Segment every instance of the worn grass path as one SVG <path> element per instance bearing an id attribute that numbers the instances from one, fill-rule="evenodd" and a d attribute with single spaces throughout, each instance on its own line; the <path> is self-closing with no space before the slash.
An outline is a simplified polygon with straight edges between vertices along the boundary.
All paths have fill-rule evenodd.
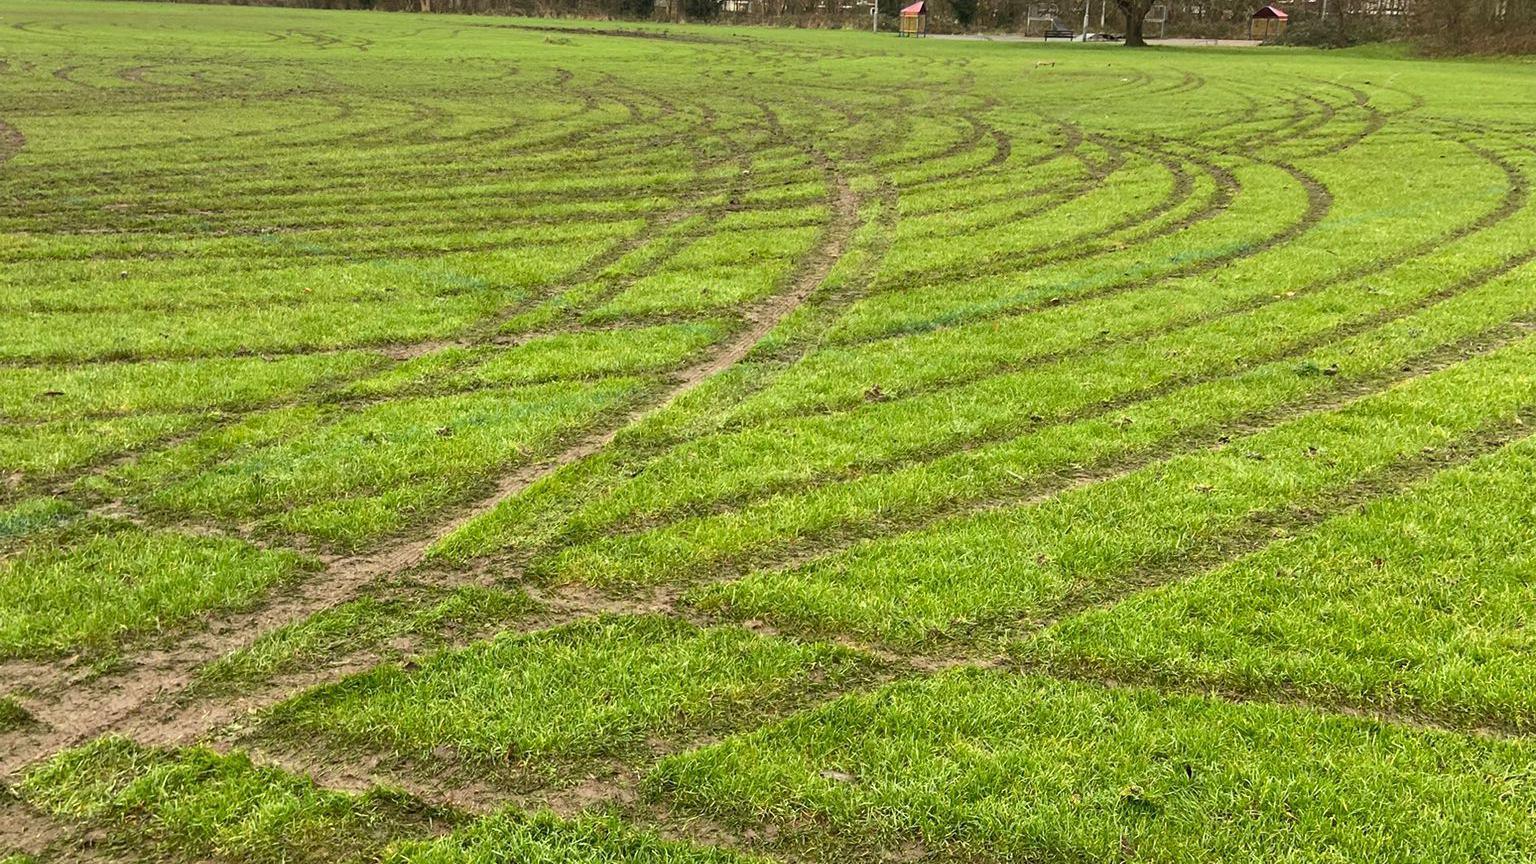
<path id="1" fill-rule="evenodd" d="M 1262 860 L 1279 825 L 1296 858 L 1521 860 L 1534 854 L 1523 703 L 1496 682 L 1527 675 L 1517 585 L 1474 561 L 1433 508 L 1486 488 L 1523 489 L 1535 406 L 1527 356 L 1536 315 L 1535 78 L 1528 63 L 1431 63 L 1387 51 L 1194 50 L 895 39 L 858 34 L 47 0 L 0 6 L 0 775 L 0 849 L 46 860 L 545 861 Z M 1514 501 L 1460 508 L 1455 533 L 1509 538 L 1530 515 Z M 1385 587 L 1416 612 L 1372 630 Z M 1208 616 L 1191 600 L 1230 585 Z M 1348 770 L 1313 772 L 1303 752 Z M 1408 568 L 1405 547 L 1435 558 Z"/>

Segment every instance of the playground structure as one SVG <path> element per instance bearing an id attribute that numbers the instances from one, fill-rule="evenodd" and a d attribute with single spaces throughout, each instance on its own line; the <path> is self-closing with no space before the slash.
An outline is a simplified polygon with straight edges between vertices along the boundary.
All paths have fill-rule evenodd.
<path id="1" fill-rule="evenodd" d="M 1266 41 L 1274 36 L 1282 35 L 1285 31 L 1289 16 L 1286 12 L 1272 5 L 1266 5 L 1254 13 L 1250 18 L 1249 39 L 1257 39 Z M 1262 22 L 1262 28 L 1258 27 Z"/>
<path id="2" fill-rule="evenodd" d="M 1048 37 L 1052 34 L 1058 34 L 1064 31 L 1070 33 L 1070 29 L 1060 18 L 1060 8 L 1054 3 L 1032 3 L 1027 7 L 1025 26 L 1025 35 L 1033 35 L 1038 32 Z M 1041 25 L 1037 32 L 1035 25 Z"/>
<path id="3" fill-rule="evenodd" d="M 926 35 L 927 14 L 925 0 L 920 0 L 900 10 L 898 37 L 922 37 Z"/>

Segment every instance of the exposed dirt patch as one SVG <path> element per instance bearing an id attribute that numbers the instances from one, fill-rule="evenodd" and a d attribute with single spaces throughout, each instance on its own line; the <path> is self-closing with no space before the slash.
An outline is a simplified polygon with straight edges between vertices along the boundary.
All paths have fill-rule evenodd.
<path id="1" fill-rule="evenodd" d="M 66 827 L 48 818 L 12 795 L 8 790 L 0 788 L 0 857 L 9 852 L 17 852 L 29 855 L 41 855 L 47 850 L 60 846 L 70 840 L 70 833 Z"/>
<path id="2" fill-rule="evenodd" d="M 26 145 L 26 138 L 20 130 L 0 119 L 0 163 L 4 163 L 19 153 Z"/>

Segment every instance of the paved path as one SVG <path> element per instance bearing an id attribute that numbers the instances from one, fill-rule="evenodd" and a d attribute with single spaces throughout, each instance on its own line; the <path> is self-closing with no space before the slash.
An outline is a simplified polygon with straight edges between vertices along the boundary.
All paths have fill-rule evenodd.
<path id="1" fill-rule="evenodd" d="M 1178 38 L 1148 39 L 1151 46 L 1198 47 L 1257 47 L 1262 43 L 1258 40 L 1234 39 L 1211 40 L 1207 39 Z M 996 33 L 992 34 L 931 34 L 930 38 L 967 41 L 1013 42 L 1041 42 L 1041 37 L 1010 33 Z M 1111 46 L 1121 44 L 1117 42 L 1095 42 L 1082 44 Z M 1060 40 L 1053 40 L 1053 44 L 1059 44 Z"/>

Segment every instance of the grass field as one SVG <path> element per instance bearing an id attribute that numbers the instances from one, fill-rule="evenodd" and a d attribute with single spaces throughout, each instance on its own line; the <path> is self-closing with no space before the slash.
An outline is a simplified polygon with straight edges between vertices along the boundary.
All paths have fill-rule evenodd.
<path id="1" fill-rule="evenodd" d="M 1388 47 L 1337 52 L 898 40 L 889 35 L 55 0 L 0 0 L 0 858 L 0 862 L 864 862 L 1520 862 L 1536 860 L 1536 280 L 1536 63 L 1425 61 Z"/>

